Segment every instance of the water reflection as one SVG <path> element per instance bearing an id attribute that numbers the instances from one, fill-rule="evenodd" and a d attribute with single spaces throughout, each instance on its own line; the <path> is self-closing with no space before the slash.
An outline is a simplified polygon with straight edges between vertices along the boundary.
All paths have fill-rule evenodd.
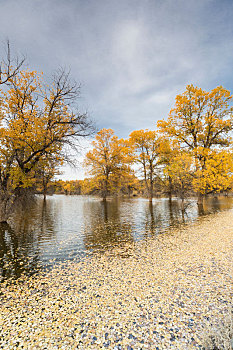
<path id="1" fill-rule="evenodd" d="M 10 278 L 11 277 L 15 278 L 19 277 L 22 273 L 30 274 L 38 270 L 39 266 L 39 256 L 36 251 L 35 254 L 31 255 L 31 249 L 30 234 L 28 239 L 24 236 L 18 236 L 15 232 L 7 223 L 2 223 L 0 229 L 0 268 L 2 279 Z"/>
<path id="2" fill-rule="evenodd" d="M 16 212 L 11 221 L 11 224 L 4 223 L 0 224 L 0 268 L 2 279 L 13 277 L 16 278 L 24 274 L 29 275 L 37 271 L 41 268 L 42 263 L 41 262 L 40 250 L 39 246 L 45 241 L 49 240 L 54 236 L 53 218 L 50 214 L 49 204 L 43 201 L 34 201 L 24 208 L 23 213 L 20 211 Z"/>
<path id="3" fill-rule="evenodd" d="M 116 199 L 103 202 L 98 198 L 81 196 L 72 196 L 56 195 L 48 198 L 46 202 L 40 197 L 28 207 L 25 207 L 23 212 L 17 212 L 11 225 L 0 224 L 0 272 L 3 278 L 18 277 L 23 273 L 30 274 L 43 266 L 50 266 L 57 262 L 75 258 L 82 258 L 87 252 L 104 251 L 116 246 L 123 246 L 126 242 L 130 245 L 136 241 L 145 240 L 149 237 L 155 237 L 160 233 L 168 232 L 173 228 L 190 222 L 210 213 L 231 208 L 233 207 L 233 202 L 232 198 L 221 197 L 217 198 L 211 197 L 204 201 L 203 206 L 197 206 L 196 200 L 188 199 L 183 207 L 180 200 L 156 199 L 151 204 L 145 199 L 140 198 L 128 199 Z"/>
<path id="4" fill-rule="evenodd" d="M 111 202 L 105 201 L 101 201 L 96 209 L 96 203 L 85 203 L 84 208 L 85 213 L 90 212 L 86 218 L 84 236 L 83 240 L 86 249 L 88 250 L 95 251 L 93 250 L 103 251 L 109 248 L 120 245 L 125 242 L 133 243 L 134 239 L 132 235 L 132 223 L 130 222 L 126 223 L 121 221 L 121 216 L 119 200 L 116 199 Z M 95 215 L 91 215 L 94 211 Z"/>
<path id="5" fill-rule="evenodd" d="M 144 229 L 145 237 L 152 237 L 158 234 L 162 233 L 175 226 L 179 226 L 187 221 L 189 221 L 194 213 L 193 208 L 196 205 L 193 201 L 185 203 L 184 207 L 180 201 L 176 200 L 161 200 L 152 203 L 148 203 L 145 206 L 144 225 Z"/>
<path id="6" fill-rule="evenodd" d="M 20 232 L 20 236 L 25 235 L 29 241 L 31 238 L 31 242 L 40 242 L 44 240 L 49 240 L 53 237 L 54 233 L 54 224 L 55 216 L 51 213 L 52 209 L 52 201 L 46 201 L 39 199 L 37 199 L 24 208 L 23 213 L 21 210 L 15 213 L 15 214 L 11 221 L 11 225 L 15 232 Z"/>

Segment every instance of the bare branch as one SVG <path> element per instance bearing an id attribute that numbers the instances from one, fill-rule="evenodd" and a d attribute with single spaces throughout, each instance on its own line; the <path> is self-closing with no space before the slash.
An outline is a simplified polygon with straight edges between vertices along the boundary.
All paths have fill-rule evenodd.
<path id="1" fill-rule="evenodd" d="M 12 58 L 11 53 L 10 44 L 9 40 L 6 41 L 5 56 L 6 56 L 0 64 L 0 85 L 6 84 L 11 81 L 11 79 L 18 75 L 20 71 L 26 60 L 26 57 L 24 56 L 20 58 L 17 56 Z"/>

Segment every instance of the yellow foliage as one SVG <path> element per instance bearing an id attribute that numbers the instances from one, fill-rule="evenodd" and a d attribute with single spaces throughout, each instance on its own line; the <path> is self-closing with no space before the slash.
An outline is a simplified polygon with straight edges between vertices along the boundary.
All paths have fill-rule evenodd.
<path id="1" fill-rule="evenodd" d="M 185 195 L 192 189 L 193 171 L 193 159 L 188 152 L 182 151 L 176 149 L 172 149 L 171 156 L 165 167 L 164 172 L 165 177 L 166 175 L 166 181 L 169 182 L 166 186 L 172 185 L 173 190 L 180 198 L 184 199 Z"/>
<path id="2" fill-rule="evenodd" d="M 233 107 L 229 107 L 232 101 L 232 97 L 229 91 L 220 86 L 208 92 L 192 85 L 188 85 L 184 93 L 176 97 L 175 107 L 171 110 L 167 121 L 162 120 L 157 123 L 161 134 L 167 137 L 174 139 L 182 148 L 186 150 L 193 159 L 193 166 L 195 171 L 193 183 L 194 190 L 203 194 L 213 191 L 219 191 L 228 188 L 231 182 L 231 153 L 228 153 L 226 148 L 224 152 L 220 152 L 220 148 L 229 147 L 233 141 L 229 133 L 233 126 Z"/>
<path id="3" fill-rule="evenodd" d="M 196 171 L 195 176 L 193 180 L 193 186 L 196 192 L 199 192 L 203 194 L 212 192 L 216 192 L 225 191 L 231 188 L 233 183 L 233 157 L 232 152 L 226 150 L 218 151 L 214 151 L 208 150 L 208 155 L 205 149 L 205 162 L 204 167 L 200 165 Z"/>
<path id="4" fill-rule="evenodd" d="M 166 141 L 161 138 L 159 134 L 155 131 L 150 130 L 146 129 L 147 130 L 137 130 L 132 132 L 129 136 L 129 143 L 132 149 L 134 162 L 139 164 L 142 171 L 143 178 L 144 180 L 149 198 L 152 200 L 153 194 L 154 177 L 155 175 L 156 169 L 160 163 L 161 160 L 160 155 L 167 149 L 168 145 Z"/>
<path id="5" fill-rule="evenodd" d="M 114 131 L 111 129 L 101 129 L 97 134 L 95 139 L 92 143 L 93 149 L 87 153 L 84 163 L 85 167 L 87 168 L 90 175 L 94 177 L 97 185 L 101 189 L 103 198 L 106 198 L 107 194 L 111 191 L 115 191 L 119 188 L 121 180 L 124 176 L 130 172 L 130 168 L 129 165 L 132 160 L 129 144 L 128 142 L 122 139 L 118 139 L 118 137 L 114 135 Z"/>
<path id="6" fill-rule="evenodd" d="M 34 71 L 20 71 L 13 77 L 9 80 L 6 88 L 0 92 L 1 99 L 0 110 L 1 127 L 0 134 L 0 159 L 1 181 L 1 190 L 4 192 L 10 188 L 14 190 L 15 188 L 20 187 L 24 188 L 32 186 L 39 179 L 52 178 L 57 172 L 56 168 L 63 163 L 64 157 L 62 151 L 64 144 L 69 142 L 70 138 L 76 136 L 80 131 L 80 134 L 87 132 L 88 128 L 84 115 L 75 115 L 70 108 L 71 101 L 75 96 L 76 92 L 75 88 L 69 85 L 68 76 L 62 71 L 58 72 L 51 87 L 44 87 L 42 79 L 42 75 Z"/>

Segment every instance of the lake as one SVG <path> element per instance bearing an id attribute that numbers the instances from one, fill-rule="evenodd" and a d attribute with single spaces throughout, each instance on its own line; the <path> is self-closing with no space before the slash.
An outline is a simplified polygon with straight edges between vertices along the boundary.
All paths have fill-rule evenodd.
<path id="1" fill-rule="evenodd" d="M 92 254 L 96 252 L 103 252 L 126 243 L 130 245 L 137 241 L 144 241 L 152 237 L 156 238 L 158 234 L 168 233 L 172 228 L 187 224 L 191 221 L 199 220 L 204 216 L 219 211 L 233 208 L 233 199 L 229 197 L 208 198 L 201 209 L 197 206 L 195 199 L 189 199 L 185 205 L 185 210 L 181 211 L 181 202 L 175 198 L 171 202 L 166 198 L 154 199 L 152 206 L 145 198 L 119 199 L 110 199 L 105 203 L 99 198 L 88 196 L 76 196 L 54 195 L 48 196 L 45 202 L 42 197 L 37 196 L 34 202 L 22 212 L 16 214 L 12 225 L 0 224 L 0 272 L 2 279 L 18 277 L 25 274 L 32 274 L 42 268 L 51 268 L 54 264 L 73 259 L 81 259 L 88 254 Z"/>

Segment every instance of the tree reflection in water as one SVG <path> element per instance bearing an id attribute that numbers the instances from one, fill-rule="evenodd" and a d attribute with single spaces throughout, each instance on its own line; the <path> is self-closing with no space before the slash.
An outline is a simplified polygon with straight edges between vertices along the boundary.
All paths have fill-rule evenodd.
<path id="1" fill-rule="evenodd" d="M 53 224 L 52 217 L 49 213 L 49 208 L 46 203 L 40 201 L 31 203 L 22 210 L 15 213 L 11 225 L 4 223 L 0 223 L 0 272 L 2 279 L 11 278 L 18 278 L 23 274 L 30 275 L 41 269 L 40 249 L 40 245 L 44 238 L 49 239 L 53 234 Z"/>
<path id="2" fill-rule="evenodd" d="M 144 231 L 145 237 L 152 236 L 168 231 L 170 227 L 178 226 L 188 220 L 188 216 L 186 213 L 186 209 L 181 210 L 180 205 L 178 201 L 164 200 L 159 200 L 152 203 L 148 203 L 145 207 L 145 212 Z"/>
<path id="3" fill-rule="evenodd" d="M 19 235 L 6 223 L 2 223 L 0 226 L 0 267 L 2 279 L 13 277 L 13 278 L 17 278 L 24 274 L 31 274 L 38 270 L 39 266 L 39 257 L 36 251 L 32 254 L 31 235 Z"/>
<path id="4" fill-rule="evenodd" d="M 132 224 L 130 221 L 127 223 L 123 221 L 120 212 L 119 207 L 120 205 L 118 199 L 115 199 L 111 201 L 102 201 L 98 203 L 86 203 L 85 210 L 86 214 L 90 210 L 90 218 L 86 224 L 85 235 L 83 239 L 85 246 L 86 250 L 97 251 L 105 251 L 110 248 L 118 246 L 118 247 L 126 242 L 133 243 L 134 239 L 132 233 Z M 94 211 L 95 215 L 92 215 Z"/>
<path id="5" fill-rule="evenodd" d="M 176 234 L 174 227 L 178 228 L 210 213 L 226 209 L 233 208 L 233 199 L 224 197 L 218 198 L 210 197 L 204 200 L 202 207 L 198 207 L 195 199 L 186 199 L 183 208 L 179 199 L 154 199 L 152 204 L 143 198 L 123 199 L 114 199 L 104 202 L 94 197 L 74 196 L 54 196 L 48 198 L 46 202 L 40 198 L 20 212 L 16 213 L 11 225 L 0 224 L 0 271 L 3 278 L 18 277 L 23 273 L 32 274 L 42 266 L 51 266 L 55 263 L 77 258 L 81 259 L 87 252 L 106 251 L 119 246 L 121 251 L 127 251 L 128 247 L 133 246 L 135 241 L 145 240 L 149 237 L 155 237 L 160 233 Z"/>
<path id="6" fill-rule="evenodd" d="M 226 197 L 220 196 L 222 197 L 214 196 L 209 196 L 211 197 L 207 197 L 201 204 L 198 204 L 198 215 L 199 217 L 220 211 L 231 209 L 233 205 L 233 198 L 231 197 Z"/>

